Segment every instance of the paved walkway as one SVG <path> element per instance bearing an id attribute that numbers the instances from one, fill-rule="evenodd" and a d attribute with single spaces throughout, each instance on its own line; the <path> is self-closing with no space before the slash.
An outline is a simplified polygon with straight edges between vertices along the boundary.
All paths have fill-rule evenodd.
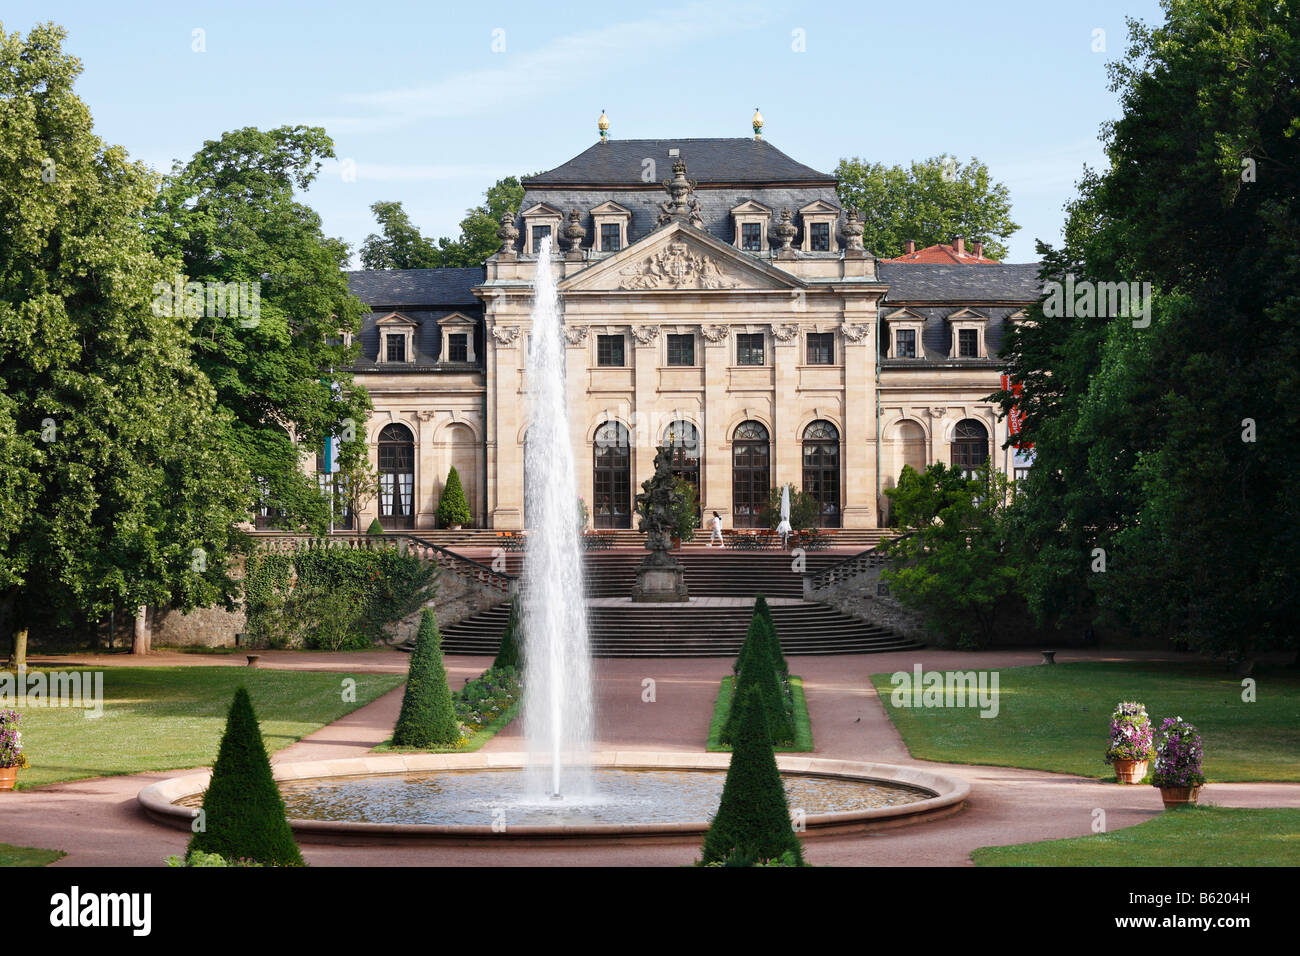
<path id="1" fill-rule="evenodd" d="M 1136 824 L 1161 812 L 1160 797 L 1153 787 L 1124 787 L 1069 775 L 1003 768 L 913 762 L 870 685 L 869 674 L 909 669 L 919 661 L 927 669 L 962 669 L 1034 665 L 1041 659 L 1037 651 L 998 651 L 975 654 L 937 651 L 902 651 L 872 655 L 790 658 L 792 671 L 803 676 L 818 754 L 835 758 L 918 765 L 963 777 L 973 784 L 968 809 L 952 818 L 889 830 L 812 838 L 805 843 L 808 861 L 823 865 L 969 865 L 969 852 L 978 847 L 1082 835 L 1091 832 L 1094 808 L 1105 809 L 1108 830 Z M 175 775 L 176 771 L 80 781 L 0 797 L 0 842 L 66 849 L 69 855 L 57 865 L 158 865 L 166 855 L 183 851 L 187 834 L 154 824 L 139 811 L 135 795 L 146 784 Z M 719 680 L 731 671 L 727 659 L 596 660 L 599 748 L 702 751 Z M 413 845 L 376 848 L 308 843 L 303 852 L 312 865 L 685 865 L 699 856 L 695 845 L 638 845 L 454 847 Z M 276 762 L 359 756 L 389 736 L 400 705 L 400 691 L 395 691 L 275 754 Z M 1300 807 L 1300 784 L 1210 784 L 1201 797 L 1207 802 L 1240 807 Z M 378 651 L 348 655 L 267 654 L 263 661 L 270 667 L 386 672 L 407 658 Z M 453 686 L 488 666 L 487 658 L 451 656 L 446 661 Z M 1153 660 L 1159 655 L 1062 651 L 1057 660 Z M 486 750 L 521 750 L 518 722 L 488 743 Z M 642 702 L 644 679 L 654 680 L 655 702 Z M 219 663 L 203 656 L 196 663 Z"/>

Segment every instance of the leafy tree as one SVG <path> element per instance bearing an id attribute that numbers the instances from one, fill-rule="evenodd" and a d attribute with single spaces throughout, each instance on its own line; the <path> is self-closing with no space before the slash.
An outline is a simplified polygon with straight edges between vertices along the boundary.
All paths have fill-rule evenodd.
<path id="1" fill-rule="evenodd" d="M 992 638 L 997 613 L 1014 597 L 1017 572 L 1015 556 L 1008 542 L 1006 511 L 1007 482 L 1004 475 L 991 469 L 988 462 L 971 478 L 939 461 L 919 473 L 906 465 L 896 487 L 885 490 L 903 533 L 884 547 L 892 563 L 881 574 L 902 601 L 924 613 L 929 629 L 941 636 L 955 638 L 958 646 L 985 646 Z"/>
<path id="2" fill-rule="evenodd" d="M 393 736 L 393 745 L 413 747 L 453 747 L 460 740 L 460 725 L 456 718 L 443 661 L 440 633 L 433 610 L 424 609 L 415 645 L 411 655 L 408 678 L 398 719 Z"/>
<path id="3" fill-rule="evenodd" d="M 438 523 L 443 527 L 468 524 L 472 517 L 463 490 L 457 469 L 453 465 L 450 469 L 447 481 L 442 491 L 437 512 Z"/>
<path id="4" fill-rule="evenodd" d="M 467 211 L 460 224 L 460 236 L 455 240 L 445 237 L 435 241 L 423 236 L 404 210 L 400 202 L 377 202 L 370 206 L 381 229 L 381 234 L 370 234 L 361 247 L 360 256 L 363 266 L 368 269 L 405 269 L 451 267 L 468 267 L 480 265 L 501 246 L 496 234 L 502 214 L 518 214 L 525 190 L 517 177 L 507 177 L 488 187 L 483 203 Z"/>
<path id="5" fill-rule="evenodd" d="M 1086 175 L 1070 217 L 1063 250 L 1049 252 L 1050 277 L 1151 283 L 1151 306 L 1136 328 L 1129 314 L 1080 319 L 1046 317 L 1041 307 L 1008 337 L 1010 372 L 1024 386 L 1025 433 L 1038 455 L 1021 508 L 1029 548 L 1041 544 L 1026 566 L 1031 604 L 1049 617 L 1103 614 L 1116 623 L 1234 657 L 1296 644 L 1300 556 L 1300 455 L 1292 438 L 1300 389 L 1300 328 L 1293 319 L 1300 302 L 1300 212 L 1295 186 L 1300 168 L 1300 94 L 1291 75 L 1300 50 L 1300 23 L 1286 6 L 1257 0 L 1227 5 L 1207 0 L 1166 0 L 1164 25 L 1154 28 L 1130 21 L 1130 48 L 1111 69 L 1112 89 L 1119 93 L 1124 115 L 1102 131 L 1109 161 L 1106 172 Z M 1094 563 L 1104 553 L 1105 573 Z"/>
<path id="6" fill-rule="evenodd" d="M 738 686 L 733 706 L 737 719 L 733 751 L 718 811 L 705 837 L 701 862 L 706 865 L 737 858 L 752 860 L 776 859 L 790 853 L 793 862 L 802 864 L 802 848 L 791 824 L 788 805 L 768 729 L 768 714 L 760 688 L 750 687 L 741 693 Z"/>
<path id="7" fill-rule="evenodd" d="M 275 781 L 254 710 L 247 690 L 241 685 L 235 692 L 210 782 L 203 801 L 204 828 L 194 834 L 188 846 L 187 855 L 198 852 L 216 853 L 228 860 L 247 859 L 270 865 L 303 866 L 304 862 L 289 825 L 283 800 Z"/>
<path id="8" fill-rule="evenodd" d="M 945 153 L 919 162 L 914 162 L 907 168 L 867 162 L 857 157 L 841 160 L 836 170 L 839 197 L 845 206 L 854 205 L 863 217 L 863 247 L 885 258 L 903 254 L 905 240 L 914 239 L 922 246 L 949 242 L 957 236 L 983 240 L 985 256 L 1002 260 L 1008 251 L 1000 241 L 1013 235 L 1020 227 L 1011 220 L 1009 192 L 1004 184 L 994 183 L 987 166 L 973 158 L 965 165 Z"/>
<path id="9" fill-rule="evenodd" d="M 346 242 L 324 236 L 318 214 L 294 198 L 294 189 L 306 190 L 314 180 L 324 160 L 335 156 L 333 143 L 322 129 L 297 126 L 268 130 L 245 128 L 224 133 L 219 140 L 207 141 L 188 164 L 174 164 L 147 221 L 157 254 L 173 261 L 176 274 L 157 290 L 156 307 L 175 312 L 180 308 L 175 283 L 198 282 L 206 289 L 245 283 L 249 293 L 237 311 L 206 295 L 192 330 L 196 361 L 216 387 L 219 404 L 234 418 L 229 454 L 243 469 L 263 481 L 264 502 L 283 514 L 286 525 L 322 532 L 328 525 L 328 503 L 312 477 L 301 469 L 302 449 L 321 450 L 328 435 L 341 436 L 340 459 L 344 465 L 367 454 L 364 437 L 357 437 L 371 403 L 364 390 L 354 387 L 346 370 L 359 352 L 359 335 L 346 347 L 343 332 L 358 333 L 365 306 L 349 291 L 345 271 L 350 255 Z"/>
<path id="10" fill-rule="evenodd" d="M 24 663 L 27 629 L 37 613 L 99 619 L 118 606 L 142 615 L 148 605 L 167 603 L 182 609 L 233 599 L 237 588 L 227 572 L 230 553 L 242 544 L 234 523 L 246 510 L 251 484 L 224 456 L 232 421 L 216 404 L 212 385 L 191 360 L 189 319 L 156 313 L 150 307 L 154 286 L 172 272 L 153 254 L 140 227 L 141 213 L 153 199 L 157 181 L 148 170 L 94 135 L 89 111 L 72 89 L 81 63 L 61 51 L 64 30 L 43 24 L 27 35 L 0 35 L 0 235 L 0 443 L 0 491 L 0 604 L 14 636 L 14 664 Z"/>

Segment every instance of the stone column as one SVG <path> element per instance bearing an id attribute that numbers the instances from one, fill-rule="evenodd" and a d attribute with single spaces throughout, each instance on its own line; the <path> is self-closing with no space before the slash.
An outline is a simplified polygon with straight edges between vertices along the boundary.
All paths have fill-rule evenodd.
<path id="1" fill-rule="evenodd" d="M 586 438 L 594 423 L 589 416 L 589 372 L 590 336 L 587 326 L 566 327 L 564 331 L 565 339 L 566 398 L 570 421 L 571 448 L 573 448 L 577 494 L 586 503 L 589 515 L 588 527 L 594 526 L 595 504 L 593 500 L 593 462 L 594 444 Z"/>
<path id="2" fill-rule="evenodd" d="M 713 510 L 722 516 L 725 529 L 732 528 L 732 465 L 727 422 L 725 413 L 730 343 L 727 326 L 704 325 L 700 337 L 704 379 L 704 398 L 701 435 L 701 508 L 704 527 L 707 531 Z"/>
<path id="3" fill-rule="evenodd" d="M 656 433 L 657 420 L 654 413 L 656 406 L 660 328 L 656 325 L 633 325 L 631 331 L 631 346 L 633 350 L 633 420 L 637 428 L 632 451 L 632 499 L 640 492 L 643 482 L 650 480 L 655 474 L 655 450 L 662 437 Z M 639 524 L 634 517 L 633 528 Z"/>
<path id="4" fill-rule="evenodd" d="M 772 422 L 772 461 L 771 486 L 778 487 L 791 482 L 796 489 L 802 489 L 801 435 L 797 395 L 798 390 L 801 334 L 797 323 L 772 324 L 772 356 L 774 379 L 774 396 L 771 416 Z"/>
<path id="5" fill-rule="evenodd" d="M 844 398 L 843 491 L 843 528 L 877 528 L 876 479 L 876 408 L 874 306 L 869 317 L 856 303 L 846 302 L 842 332 L 845 370 Z"/>
<path id="6" fill-rule="evenodd" d="M 486 363 L 491 369 L 488 405 L 492 439 L 488 444 L 488 485 L 491 526 L 500 529 L 519 529 L 523 527 L 523 450 L 517 439 L 525 414 L 523 396 L 518 394 L 520 378 L 519 370 L 524 360 L 528 329 L 517 322 L 518 316 L 499 314 L 488 336 Z"/>

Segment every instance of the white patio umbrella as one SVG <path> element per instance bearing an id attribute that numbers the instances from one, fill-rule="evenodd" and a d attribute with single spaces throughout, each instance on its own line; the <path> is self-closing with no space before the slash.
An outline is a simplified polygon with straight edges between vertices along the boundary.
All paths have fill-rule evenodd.
<path id="1" fill-rule="evenodd" d="M 790 504 L 789 491 L 790 487 L 788 484 L 782 487 L 782 494 L 780 508 L 780 517 L 782 521 L 788 522 L 790 517 Z"/>

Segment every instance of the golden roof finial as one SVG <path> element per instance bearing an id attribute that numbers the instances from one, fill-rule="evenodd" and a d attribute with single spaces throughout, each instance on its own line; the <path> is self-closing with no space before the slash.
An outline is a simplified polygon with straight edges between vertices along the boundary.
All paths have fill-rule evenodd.
<path id="1" fill-rule="evenodd" d="M 603 108 L 598 121 L 598 127 L 602 143 L 606 141 L 608 136 L 608 131 L 610 127 L 610 122 Z"/>
<path id="2" fill-rule="evenodd" d="M 752 119 L 752 123 L 755 139 L 758 140 L 762 138 L 762 129 L 765 123 L 764 119 L 756 106 L 756 109 Z"/>

